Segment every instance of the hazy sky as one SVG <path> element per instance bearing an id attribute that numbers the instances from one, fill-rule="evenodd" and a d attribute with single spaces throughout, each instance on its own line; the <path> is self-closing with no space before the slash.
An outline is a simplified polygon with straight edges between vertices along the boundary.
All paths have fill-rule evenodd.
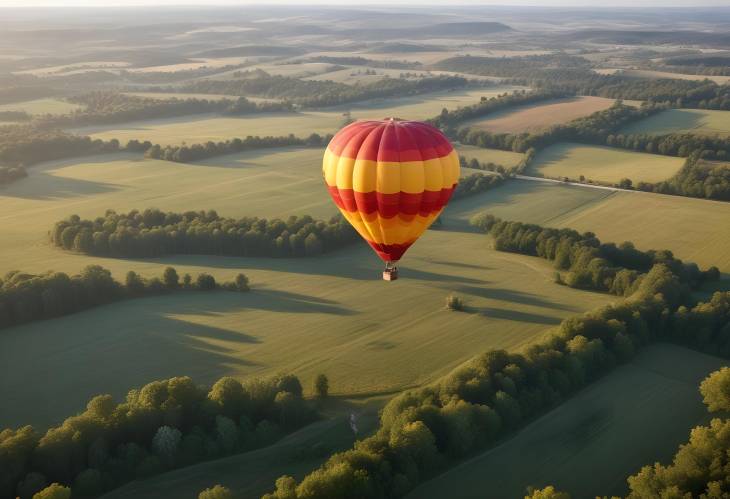
<path id="1" fill-rule="evenodd" d="M 118 6 L 195 5 L 246 5 L 255 4 L 278 5 L 327 5 L 354 6 L 359 4 L 414 5 L 500 5 L 545 6 L 597 7 L 658 7 L 662 6 L 683 7 L 714 6 L 730 6 L 730 0 L 612 0 L 608 3 L 594 2 L 587 2 L 583 0 L 458 0 L 454 1 L 444 0 L 368 0 L 355 2 L 344 0 L 261 0 L 257 1 L 245 0 L 92 0 L 0 0 L 0 7 L 59 6 L 97 6 L 101 7 Z"/>

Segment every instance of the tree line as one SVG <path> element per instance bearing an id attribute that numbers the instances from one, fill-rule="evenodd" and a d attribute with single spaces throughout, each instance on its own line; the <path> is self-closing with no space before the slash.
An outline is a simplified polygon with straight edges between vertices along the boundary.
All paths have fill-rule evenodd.
<path id="1" fill-rule="evenodd" d="M 39 275 L 25 273 L 20 271 L 10 271 L 0 279 L 0 328 L 8 327 L 24 323 L 67 315 L 86 309 L 124 299 L 155 295 L 181 290 L 210 291 L 221 289 L 230 291 L 245 292 L 249 290 L 247 277 L 240 273 L 233 281 L 218 284 L 212 275 L 205 273 L 198 274 L 195 278 L 189 274 L 184 274 L 181 278 L 173 267 L 167 267 L 161 277 L 145 278 L 133 271 L 127 273 L 124 282 L 117 281 L 112 276 L 110 271 L 98 265 L 91 265 L 84 268 L 78 275 L 70 276 L 66 273 L 50 271 Z"/>
<path id="2" fill-rule="evenodd" d="M 237 95 L 251 95 L 272 98 L 280 98 L 304 107 L 316 107 L 331 106 L 377 98 L 411 95 L 463 87 L 470 83 L 466 78 L 452 76 L 440 76 L 415 80 L 395 78 L 385 78 L 372 83 L 351 85 L 327 80 L 304 80 L 278 75 L 271 75 L 260 70 L 241 73 L 239 78 L 228 80 L 203 80 L 176 87 L 170 87 L 165 91 Z"/>
<path id="3" fill-rule="evenodd" d="M 495 249 L 539 257 L 552 261 L 557 270 L 556 281 L 570 287 L 608 292 L 620 296 L 628 296 L 634 293 L 650 270 L 656 265 L 665 265 L 683 286 L 683 294 L 688 295 L 690 290 L 698 287 L 705 282 L 720 279 L 720 273 L 718 267 L 712 267 L 706 271 L 701 271 L 695 263 L 686 263 L 675 257 L 670 250 L 655 250 L 643 251 L 636 249 L 632 243 L 626 242 L 619 245 L 612 243 L 603 243 L 591 232 L 580 233 L 571 229 L 544 228 L 538 225 L 506 221 L 484 213 L 473 216 L 470 221 L 472 225 L 493 236 Z M 560 271 L 567 271 L 567 276 L 564 281 Z"/>
<path id="4" fill-rule="evenodd" d="M 709 412 L 713 413 L 722 412 L 721 417 L 714 417 L 709 424 L 695 427 L 690 433 L 689 442 L 680 446 L 669 465 L 658 463 L 644 466 L 638 473 L 628 478 L 629 492 L 626 499 L 651 499 L 660 497 L 727 497 L 730 493 L 730 484 L 727 479 L 730 474 L 730 461 L 727 457 L 730 446 L 730 420 L 726 417 L 730 410 L 730 368 L 724 367 L 710 374 L 700 385 L 700 392 Z M 550 485 L 541 491 L 535 491 L 529 499 L 570 499 L 570 494 L 559 492 Z"/>
<path id="5" fill-rule="evenodd" d="M 512 83 L 522 84 L 539 88 L 560 89 L 582 95 L 600 96 L 614 99 L 641 100 L 651 103 L 668 104 L 674 107 L 726 110 L 730 110 L 730 87 L 707 80 L 698 81 L 675 79 L 647 79 L 631 78 L 620 74 L 608 75 L 597 74 L 591 68 L 591 63 L 582 57 L 562 54 L 501 58 L 459 56 L 443 60 L 434 65 L 435 69 L 491 76 L 500 76 L 512 78 Z"/>
<path id="6" fill-rule="evenodd" d="M 185 98 L 157 99 L 130 95 L 108 91 L 96 91 L 84 95 L 68 98 L 73 102 L 82 104 L 85 108 L 62 115 L 48 115 L 36 118 L 37 125 L 45 127 L 60 127 L 81 126 L 118 123 L 139 120 L 166 118 L 201 113 L 219 113 L 233 115 L 292 110 L 292 104 L 287 102 L 253 102 L 243 97 L 236 99 L 209 99 Z"/>
<path id="7" fill-rule="evenodd" d="M 636 188 L 640 190 L 675 195 L 730 201 L 730 168 L 725 164 L 720 164 L 704 161 L 700 154 L 691 156 L 677 173 L 667 180 L 655 183 L 639 182 Z"/>
<path id="8" fill-rule="evenodd" d="M 113 152 L 121 149 L 118 141 L 114 139 L 106 142 L 98 139 L 70 134 L 57 129 L 43 129 L 30 125 L 14 125 L 10 126 L 0 127 L 0 165 L 11 167 L 22 167 L 45 161 L 85 155 Z"/>
<path id="9" fill-rule="evenodd" d="M 563 401 L 619 364 L 629 362 L 640 349 L 654 341 L 676 341 L 719 355 L 730 356 L 730 329 L 727 311 L 730 307 L 730 292 L 716 292 L 708 303 L 682 305 L 682 282 L 663 262 L 651 268 L 629 299 L 603 307 L 578 317 L 567 318 L 547 339 L 531 345 L 522 354 L 496 350 L 482 354 L 429 386 L 405 392 L 391 400 L 381 412 L 380 426 L 373 436 L 357 441 L 353 449 L 332 455 L 322 466 L 299 481 L 289 476 L 282 476 L 276 482 L 276 488 L 264 499 L 329 498 L 361 497 L 374 498 L 403 497 L 417 485 L 462 458 L 497 441 Z"/>
<path id="10" fill-rule="evenodd" d="M 468 158 L 462 155 L 459 155 L 459 162 L 461 168 L 468 168 L 476 170 L 480 170 L 496 172 L 503 175 L 507 174 L 510 169 L 500 164 L 497 164 L 490 161 L 486 162 L 482 162 L 475 158 L 468 159 Z"/>
<path id="11" fill-rule="evenodd" d="M 315 220 L 309 216 L 290 216 L 287 220 L 246 217 L 238 219 L 220 217 L 215 210 L 181 213 L 165 212 L 155 209 L 147 209 L 142 212 L 135 210 L 123 214 L 109 209 L 104 216 L 91 220 L 82 220 L 76 215 L 56 223 L 50 233 L 51 243 L 56 247 L 91 255 L 119 257 L 150 257 L 174 254 L 198 254 L 257 257 L 295 257 L 314 256 L 343 247 L 359 239 L 354 229 L 339 214 L 327 221 Z"/>
<path id="12" fill-rule="evenodd" d="M 452 199 L 458 199 L 487 191 L 497 187 L 503 184 L 505 180 L 504 176 L 500 174 L 484 174 L 476 172 L 465 177 L 460 178 L 456 188 L 452 195 Z"/>
<path id="13" fill-rule="evenodd" d="M 34 495 L 50 486 L 57 493 L 70 488 L 74 497 L 96 497 L 131 480 L 142 479 L 170 470 L 269 445 L 282 436 L 314 420 L 317 414 L 303 398 L 301 383 L 296 376 L 284 374 L 269 378 L 251 378 L 242 383 L 230 377 L 221 378 L 209 387 L 198 385 L 188 377 L 178 377 L 152 382 L 137 389 L 130 390 L 123 402 L 117 403 L 111 395 L 98 395 L 90 399 L 84 411 L 41 433 L 30 426 L 0 430 L 0 499 L 57 498 L 49 492 Z"/>
<path id="14" fill-rule="evenodd" d="M 590 68 L 590 62 L 583 57 L 557 53 L 553 54 L 534 55 L 515 57 L 487 57 L 466 55 L 453 57 L 442 60 L 433 65 L 434 69 L 470 74 L 511 78 L 532 78 L 542 70 L 556 68 L 566 69 L 571 68 Z"/>
<path id="15" fill-rule="evenodd" d="M 388 60 L 379 60 L 371 59 L 359 56 L 317 56 L 290 63 L 290 64 L 311 62 L 326 63 L 337 65 L 356 66 L 366 66 L 375 68 L 396 69 L 419 69 L 423 65 L 419 62 Z"/>
<path id="16" fill-rule="evenodd" d="M 321 136 L 313 132 L 309 137 L 299 138 L 293 135 L 273 137 L 269 136 L 264 137 L 254 136 L 249 136 L 244 139 L 236 138 L 218 142 L 210 141 L 204 144 L 180 145 L 168 145 L 163 147 L 157 144 L 148 147 L 145 151 L 145 157 L 155 159 L 185 163 L 193 162 L 212 157 L 236 153 L 256 149 L 292 146 L 319 147 L 327 145 L 331 139 L 331 135 Z"/>

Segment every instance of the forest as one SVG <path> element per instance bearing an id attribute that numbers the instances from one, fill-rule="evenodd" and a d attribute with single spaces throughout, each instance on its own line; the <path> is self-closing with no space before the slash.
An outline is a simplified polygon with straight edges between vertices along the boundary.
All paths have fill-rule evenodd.
<path id="1" fill-rule="evenodd" d="M 203 80 L 178 87 L 167 88 L 168 91 L 237 95 L 250 95 L 271 98 L 280 98 L 304 107 L 331 106 L 370 99 L 412 95 L 463 87 L 470 83 L 466 78 L 455 76 L 441 76 L 410 80 L 395 78 L 386 78 L 372 83 L 352 85 L 330 81 L 303 80 L 277 75 L 271 75 L 257 69 L 254 74 L 241 73 L 238 79 L 225 81 L 215 80 Z M 483 87 L 488 83 L 480 83 Z"/>
<path id="2" fill-rule="evenodd" d="M 581 234 L 571 229 L 546 228 L 532 224 L 504 221 L 489 214 L 484 213 L 473 216 L 470 221 L 471 225 L 494 237 L 495 249 L 539 257 L 552 261 L 556 269 L 556 282 L 576 288 L 603 291 L 620 296 L 631 296 L 641 285 L 641 281 L 654 266 L 660 264 L 666 266 L 684 287 L 682 291 L 686 299 L 692 289 L 696 289 L 706 282 L 720 279 L 720 273 L 716 266 L 702 272 L 695 263 L 685 263 L 673 256 L 670 250 L 639 251 L 630 241 L 617 245 L 613 243 L 603 243 L 591 232 Z M 564 281 L 560 270 L 568 272 Z"/>
<path id="3" fill-rule="evenodd" d="M 123 299 L 157 295 L 175 291 L 211 291 L 222 289 L 230 291 L 245 292 L 249 290 L 248 279 L 245 275 L 239 274 L 234 281 L 218 284 L 212 274 L 200 273 L 194 278 L 189 274 L 184 274 L 181 278 L 173 267 L 167 267 L 161 277 L 145 278 L 131 270 L 126 274 L 124 283 L 113 279 L 110 271 L 98 265 L 91 265 L 84 268 L 78 275 L 70 276 L 63 272 L 50 271 L 37 275 L 16 271 L 7 272 L 0 280 L 0 329 L 19 324 L 62 316 Z"/>
<path id="4" fill-rule="evenodd" d="M 294 257 L 314 256 L 343 247 L 356 241 L 359 237 L 352 227 L 340 216 L 336 216 L 327 221 L 315 220 L 309 216 L 290 216 L 286 220 L 246 217 L 237 219 L 220 217 L 214 210 L 182 213 L 163 212 L 156 209 L 147 209 L 141 212 L 136 210 L 126 213 L 118 213 L 109 209 L 105 215 L 94 220 L 83 220 L 75 215 L 56 223 L 51 232 L 51 243 L 57 247 L 86 254 L 119 257 L 150 257 L 171 254 L 198 254 L 239 256 Z"/>
<path id="5" fill-rule="evenodd" d="M 284 435 L 317 418 L 316 411 L 303 399 L 301 383 L 295 375 L 283 374 L 269 378 L 250 378 L 244 384 L 230 377 L 221 378 L 209 387 L 198 385 L 188 377 L 178 377 L 151 382 L 128 393 L 123 402 L 117 403 L 111 395 L 99 395 L 90 399 L 84 411 L 41 433 L 30 426 L 0 431 L 0 462 L 3 472 L 0 476 L 0 499 L 29 499 L 52 483 L 55 489 L 73 487 L 74 497 L 94 497 L 132 480 L 145 478 L 174 469 L 269 445 Z"/>
<path id="6" fill-rule="evenodd" d="M 52 128 L 120 123 L 139 120 L 165 118 L 203 113 L 218 113 L 230 115 L 241 115 L 259 112 L 292 111 L 292 104 L 283 102 L 267 102 L 255 103 L 242 96 L 235 100 L 222 99 L 218 100 L 197 99 L 193 98 L 159 100 L 150 98 L 133 96 L 115 92 L 96 91 L 88 94 L 72 97 L 69 101 L 84 105 L 84 109 L 73 112 L 67 115 L 47 115 L 36 120 L 39 126 Z"/>

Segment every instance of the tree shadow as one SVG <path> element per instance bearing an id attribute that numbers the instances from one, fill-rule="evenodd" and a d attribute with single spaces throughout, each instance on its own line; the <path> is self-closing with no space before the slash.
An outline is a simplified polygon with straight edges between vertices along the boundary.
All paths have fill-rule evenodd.
<path id="1" fill-rule="evenodd" d="M 562 319 L 557 318 L 541 314 L 532 313 L 521 311 L 506 309 L 491 307 L 487 307 L 480 309 L 479 313 L 485 317 L 520 322 L 549 325 L 556 325 L 560 323 Z"/>
<path id="2" fill-rule="evenodd" d="M 494 268 L 482 265 L 470 264 L 461 262 L 440 260 L 428 258 L 424 258 L 424 260 L 430 263 L 440 265 L 445 265 L 450 266 L 467 269 L 480 270 L 494 270 Z"/>
<path id="3" fill-rule="evenodd" d="M 461 285 L 461 286 L 447 288 L 454 292 L 488 299 L 518 303 L 524 305 L 567 311 L 578 311 L 582 309 L 576 307 L 544 299 L 534 294 L 503 288 L 484 288 L 472 286 Z"/>
<path id="4" fill-rule="evenodd" d="M 144 161 L 138 157 L 125 153 L 117 154 L 111 154 L 84 156 L 40 163 L 28 168 L 29 176 L 5 186 L 0 186 L 0 197 L 12 197 L 33 200 L 49 200 L 99 194 L 120 190 L 123 186 L 116 184 L 86 180 L 79 178 L 59 176 L 54 174 L 63 168 L 84 163 L 98 163 L 103 164 L 115 162 L 121 160 Z"/>
<path id="5" fill-rule="evenodd" d="M 221 269 L 260 270 L 294 274 L 319 275 L 352 279 L 364 281 L 371 280 L 380 280 L 382 265 L 364 243 L 356 242 L 351 246 L 333 251 L 319 257 L 293 258 L 242 257 L 228 256 L 180 255 L 151 259 L 143 259 L 135 260 L 140 262 L 176 265 L 199 266 Z M 486 284 L 484 280 L 470 277 L 456 276 L 403 266 L 399 268 L 401 275 L 410 279 L 441 282 L 457 282 L 467 284 Z"/>
<path id="6" fill-rule="evenodd" d="M 19 180 L 5 188 L 0 188 L 0 197 L 12 197 L 30 200 L 49 201 L 59 199 L 93 195 L 112 192 L 122 189 L 122 185 L 84 180 L 76 178 L 62 177 L 46 173 L 37 174 L 32 171 L 29 177 Z"/>
<path id="7" fill-rule="evenodd" d="M 127 300 L 98 307 L 67 316 L 5 329 L 0 337 L 0 361 L 8 372 L 0 380 L 0 395 L 8 404 L 0 415 L 0 427 L 30 424 L 44 428 L 80 411 L 92 396 L 108 392 L 119 401 L 131 389 L 153 381 L 178 376 L 190 376 L 198 383 L 210 384 L 233 370 L 257 371 L 269 367 L 247 348 L 266 342 L 266 338 L 249 334 L 245 325 L 225 320 L 211 324 L 210 318 L 231 316 L 248 310 L 285 311 L 290 314 L 318 313 L 345 315 L 354 313 L 331 300 L 306 296 L 295 293 L 263 289 L 245 293 L 221 292 L 180 292 L 155 297 Z M 23 361 L 28 347 L 45 360 L 40 365 Z M 33 383 L 24 390 L 16 390 L 29 379 L 44 379 L 43 383 Z M 52 405 L 54 411 L 41 410 Z"/>

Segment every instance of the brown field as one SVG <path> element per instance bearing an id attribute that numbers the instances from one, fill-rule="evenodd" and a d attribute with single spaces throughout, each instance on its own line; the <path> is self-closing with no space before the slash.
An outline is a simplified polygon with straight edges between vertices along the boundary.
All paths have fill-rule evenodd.
<path id="1" fill-rule="evenodd" d="M 611 106 L 616 101 L 607 98 L 583 96 L 583 97 L 556 100 L 549 103 L 524 106 L 493 114 L 485 119 L 479 119 L 467 123 L 471 126 L 491 132 L 510 133 L 539 130 L 549 126 L 568 122 L 580 117 L 589 115 L 595 112 L 604 110 Z"/>

